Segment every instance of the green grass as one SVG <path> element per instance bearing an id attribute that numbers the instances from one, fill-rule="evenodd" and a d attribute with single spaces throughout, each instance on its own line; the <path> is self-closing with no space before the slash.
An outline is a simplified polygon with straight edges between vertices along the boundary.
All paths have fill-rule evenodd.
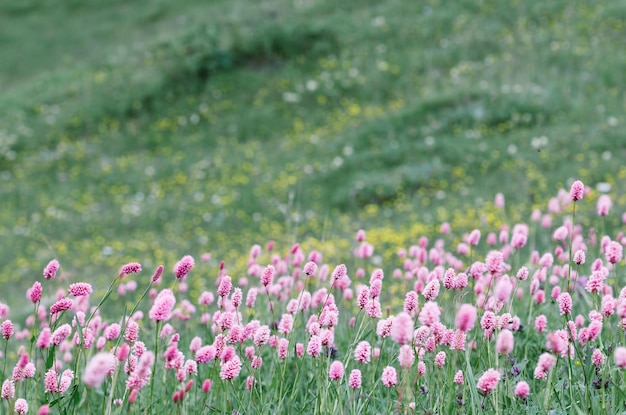
<path id="1" fill-rule="evenodd" d="M 507 197 L 506 216 L 520 221 L 528 206 L 545 209 L 548 196 L 578 177 L 591 187 L 600 182 L 612 183 L 623 210 L 624 148 L 623 123 L 626 59 L 621 52 L 626 10 L 621 1 L 528 3 L 519 1 L 455 2 L 355 1 L 343 6 L 327 0 L 305 2 L 183 1 L 176 3 L 155 0 L 143 2 L 6 2 L 0 5 L 0 36 L 3 46 L 0 68 L 0 199 L 0 283 L 16 282 L 20 293 L 36 279 L 49 259 L 57 256 L 65 272 L 81 272 L 80 278 L 101 278 L 103 271 L 140 258 L 146 268 L 165 263 L 168 270 L 182 254 L 209 251 L 239 273 L 246 269 L 237 253 L 254 243 L 306 241 L 311 247 L 367 226 L 382 244 L 398 247 L 416 237 L 416 226 L 431 232 L 444 219 L 466 231 L 487 222 L 495 231 L 503 220 L 480 209 L 500 191 Z"/>

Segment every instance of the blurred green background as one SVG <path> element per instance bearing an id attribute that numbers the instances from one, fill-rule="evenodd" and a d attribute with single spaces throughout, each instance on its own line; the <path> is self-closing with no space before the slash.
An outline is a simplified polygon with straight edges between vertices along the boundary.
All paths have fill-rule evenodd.
<path id="1" fill-rule="evenodd" d="M 532 208 L 546 209 L 547 199 L 579 177 L 589 187 L 609 182 L 617 207 L 609 220 L 619 224 L 624 200 L 626 141 L 624 133 L 626 4 L 623 0 L 588 1 L 444 0 L 335 1 L 331 0 L 148 0 L 133 2 L 114 0 L 7 0 L 0 2 L 0 282 L 5 302 L 20 299 L 50 259 L 57 257 L 70 280 L 109 281 L 122 263 L 139 260 L 148 272 L 162 262 L 168 271 L 181 256 L 212 252 L 213 260 L 197 269 L 196 288 L 210 283 L 222 259 L 235 277 L 245 276 L 248 247 L 274 240 L 283 251 L 297 240 L 308 250 L 324 247 L 325 261 L 337 263 L 348 256 L 355 230 L 363 227 L 387 265 L 398 247 L 415 243 L 420 235 L 434 235 L 442 221 L 450 221 L 457 237 L 470 229 L 497 230 L 502 222 L 527 221 Z M 492 207 L 495 193 L 503 192 L 507 203 L 504 212 Z M 587 209 L 594 210 L 592 193 Z"/>

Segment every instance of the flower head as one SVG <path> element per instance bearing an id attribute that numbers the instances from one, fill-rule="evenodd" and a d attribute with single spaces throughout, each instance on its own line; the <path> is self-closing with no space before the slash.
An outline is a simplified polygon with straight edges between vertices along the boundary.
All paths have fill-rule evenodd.
<path id="1" fill-rule="evenodd" d="M 189 255 L 186 255 L 179 261 L 175 264 L 173 271 L 178 281 L 183 281 L 187 275 L 194 266 L 195 263 L 193 257 Z"/>
<path id="2" fill-rule="evenodd" d="M 398 383 L 397 373 L 395 368 L 391 366 L 388 366 L 384 368 L 382 375 L 381 380 L 384 386 L 390 388 L 397 385 Z"/>
<path id="3" fill-rule="evenodd" d="M 498 383 L 500 379 L 500 374 L 497 370 L 493 369 L 489 369 L 483 373 L 483 374 L 479 379 L 477 383 L 477 388 L 484 396 L 490 393 L 496 388 Z"/>
<path id="4" fill-rule="evenodd" d="M 52 259 L 47 265 L 44 269 L 43 271 L 43 275 L 45 279 L 51 279 L 55 277 L 60 265 L 59 266 L 59 262 L 55 259 Z"/>
<path id="5" fill-rule="evenodd" d="M 576 180 L 572 185 L 570 191 L 570 197 L 572 201 L 577 201 L 582 199 L 584 194 L 584 187 L 583 183 L 579 180 Z"/>
<path id="6" fill-rule="evenodd" d="M 137 263 L 130 263 L 123 265 L 120 269 L 118 274 L 120 278 L 122 278 L 127 275 L 130 274 L 141 272 L 142 269 L 141 264 Z"/>

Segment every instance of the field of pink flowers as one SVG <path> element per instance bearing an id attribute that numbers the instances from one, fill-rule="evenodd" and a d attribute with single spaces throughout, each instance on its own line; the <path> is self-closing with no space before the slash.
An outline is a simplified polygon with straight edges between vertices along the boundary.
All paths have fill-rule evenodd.
<path id="1" fill-rule="evenodd" d="M 596 201 L 595 214 L 583 222 L 595 225 L 584 228 L 576 208 L 587 201 L 585 186 L 578 180 L 551 201 L 545 212 L 529 212 L 529 222 L 503 226 L 498 233 L 475 229 L 459 235 L 445 222 L 434 239 L 416 235 L 415 245 L 397 251 L 397 265 L 379 264 L 364 230 L 357 231 L 352 252 L 323 254 L 344 257 L 350 265 L 325 263 L 322 251 L 305 251 L 300 244 L 280 248 L 270 241 L 264 249 L 257 244 L 250 249 L 247 275 L 230 275 L 223 261 L 215 271 L 214 289 L 192 297 L 186 286 L 196 266 L 193 256 L 186 255 L 167 273 L 161 265 L 150 275 L 136 262 L 123 265 L 97 299 L 91 283 L 62 281 L 56 276 L 62 264 L 53 259 L 26 294 L 33 311 L 17 322 L 6 304 L 0 303 L 2 344 L 1 413 L 18 414 L 126 413 L 133 414 L 234 414 L 279 413 L 350 414 L 373 413 L 423 414 L 480 413 L 622 413 L 626 408 L 626 293 L 622 267 L 623 233 L 603 235 L 605 217 L 614 214 L 610 197 L 602 194 Z M 112 295 L 137 293 L 130 307 L 108 306 Z M 494 205 L 502 208 L 505 202 L 499 194 Z"/>

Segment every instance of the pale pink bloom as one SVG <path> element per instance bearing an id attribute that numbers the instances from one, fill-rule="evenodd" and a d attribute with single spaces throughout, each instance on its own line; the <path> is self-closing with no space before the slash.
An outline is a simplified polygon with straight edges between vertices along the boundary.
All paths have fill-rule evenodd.
<path id="1" fill-rule="evenodd" d="M 149 312 L 149 318 L 156 322 L 161 321 L 166 321 L 170 319 L 172 310 L 176 302 L 176 299 L 173 293 L 170 289 L 163 289 L 157 296 L 154 301 L 154 303 Z"/>
<path id="2" fill-rule="evenodd" d="M 462 370 L 458 370 L 455 375 L 454 378 L 454 383 L 459 385 L 463 385 L 464 381 L 464 377 L 463 372 Z"/>
<path id="3" fill-rule="evenodd" d="M 220 378 L 224 380 L 231 380 L 237 377 L 240 372 L 242 367 L 242 363 L 238 356 L 234 354 L 233 358 L 222 364 L 220 372 Z"/>
<path id="4" fill-rule="evenodd" d="M 462 304 L 457 313 L 455 322 L 456 324 L 456 328 L 462 331 L 466 332 L 471 330 L 474 326 L 477 319 L 477 313 L 476 309 L 473 305 L 469 304 Z"/>
<path id="5" fill-rule="evenodd" d="M 431 301 L 435 299 L 438 295 L 439 294 L 440 286 L 439 280 L 435 279 L 426 284 L 426 285 L 422 293 L 425 298 L 427 301 Z"/>
<path id="6" fill-rule="evenodd" d="M 600 216 L 607 216 L 611 207 L 612 207 L 612 203 L 610 198 L 608 195 L 602 194 L 598 199 L 596 208 L 597 210 L 597 214 Z"/>
<path id="7" fill-rule="evenodd" d="M 523 381 L 521 381 L 517 383 L 515 387 L 514 392 L 517 397 L 521 399 L 526 399 L 530 391 L 530 388 L 527 382 Z"/>
<path id="8" fill-rule="evenodd" d="M 6 320 L 2 322 L 1 327 L 1 332 L 3 337 L 7 340 L 14 335 L 14 326 L 11 320 Z"/>
<path id="9" fill-rule="evenodd" d="M 618 347 L 615 349 L 614 356 L 615 364 L 621 368 L 624 369 L 626 368 L 626 347 Z"/>
<path id="10" fill-rule="evenodd" d="M 512 332 L 507 329 L 503 329 L 498 335 L 496 341 L 496 351 L 500 354 L 510 354 L 514 347 L 514 337 Z"/>
<path id="11" fill-rule="evenodd" d="M 105 329 L 103 333 L 106 340 L 113 340 L 119 337 L 121 330 L 121 326 L 117 323 L 113 323 L 108 326 Z"/>
<path id="12" fill-rule="evenodd" d="M 410 313 L 418 308 L 418 294 L 414 291 L 408 291 L 405 296 L 404 307 L 404 311 L 408 313 Z"/>
<path id="13" fill-rule="evenodd" d="M 63 311 L 65 311 L 71 309 L 73 305 L 73 301 L 71 299 L 67 298 L 62 298 L 53 304 L 50 308 L 50 314 L 53 315 L 57 314 Z"/>
<path id="14" fill-rule="evenodd" d="M 176 263 L 173 269 L 174 273 L 178 281 L 183 281 L 194 266 L 195 262 L 192 256 L 188 255 L 184 255 L 182 259 Z"/>
<path id="15" fill-rule="evenodd" d="M 405 344 L 410 343 L 413 335 L 413 320 L 410 315 L 405 312 L 400 312 L 395 318 L 392 323 L 391 332 L 391 336 L 393 340 L 400 344 Z"/>
<path id="16" fill-rule="evenodd" d="M 606 277 L 603 271 L 597 270 L 598 271 L 593 271 L 589 277 L 584 289 L 593 294 L 601 292 L 604 286 L 604 281 Z"/>
<path id="17" fill-rule="evenodd" d="M 42 286 L 40 282 L 36 281 L 29 290 L 28 289 L 27 295 L 31 302 L 35 304 L 39 302 L 41 300 L 42 292 Z"/>
<path id="18" fill-rule="evenodd" d="M 415 360 L 415 354 L 412 347 L 406 343 L 405 345 L 401 346 L 399 352 L 398 360 L 401 367 L 406 369 L 410 368 L 413 364 Z"/>
<path id="19" fill-rule="evenodd" d="M 205 364 L 216 358 L 217 353 L 216 346 L 212 345 L 206 345 L 199 348 L 195 353 L 195 360 L 199 363 Z"/>
<path id="20" fill-rule="evenodd" d="M 527 234 L 521 233 L 514 233 L 512 238 L 511 241 L 511 245 L 516 249 L 520 249 L 526 245 L 527 241 Z"/>
<path id="21" fill-rule="evenodd" d="M 586 258 L 585 251 L 581 249 L 578 249 L 574 254 L 573 259 L 574 263 L 578 264 L 576 265 L 581 265 L 585 263 Z"/>
<path id="22" fill-rule="evenodd" d="M 62 343 L 71 333 L 72 329 L 70 325 L 68 324 L 64 324 L 55 329 L 51 336 L 51 341 L 53 345 L 58 345 Z"/>
<path id="23" fill-rule="evenodd" d="M 336 381 L 337 381 L 343 377 L 344 373 L 344 368 L 342 362 L 338 361 L 333 361 L 330 366 L 328 374 L 330 379 Z"/>
<path id="24" fill-rule="evenodd" d="M 357 362 L 362 363 L 369 363 L 371 359 L 371 352 L 372 350 L 370 344 L 366 341 L 360 341 L 356 347 L 354 353 L 354 357 Z"/>
<path id="25" fill-rule="evenodd" d="M 443 281 L 444 287 L 447 289 L 454 289 L 455 287 L 454 281 L 455 279 L 455 273 L 454 269 L 450 268 L 449 267 L 444 274 Z"/>
<path id="26" fill-rule="evenodd" d="M 29 408 L 28 404 L 26 400 L 22 398 L 18 398 L 15 403 L 14 408 L 15 413 L 19 415 L 22 415 L 27 413 Z"/>
<path id="27" fill-rule="evenodd" d="M 380 320 L 378 321 L 376 331 L 377 335 L 384 338 L 389 336 L 391 333 L 393 325 L 394 317 L 395 316 L 390 316 L 389 318 Z"/>
<path id="28" fill-rule="evenodd" d="M 383 369 L 381 380 L 384 386 L 390 388 L 397 385 L 398 384 L 397 373 L 395 368 L 391 366 L 388 366 Z"/>
<path id="29" fill-rule="evenodd" d="M 582 199 L 584 194 L 584 187 L 583 183 L 579 180 L 576 180 L 571 186 L 570 193 L 570 197 L 572 201 L 578 201 Z"/>
<path id="30" fill-rule="evenodd" d="M 490 393 L 496 388 L 498 383 L 500 379 L 500 374 L 497 370 L 493 369 L 489 369 L 484 372 L 477 382 L 477 388 L 484 396 Z"/>
<path id="31" fill-rule="evenodd" d="M 556 241 L 563 241 L 567 238 L 568 234 L 568 229 L 564 226 L 559 226 L 554 232 L 552 236 L 552 238 Z"/>
<path id="32" fill-rule="evenodd" d="M 434 363 L 437 368 L 441 368 L 444 366 L 446 359 L 446 353 L 442 351 L 441 351 L 437 353 L 434 359 Z"/>
<path id="33" fill-rule="evenodd" d="M 2 399 L 4 399 L 8 400 L 13 398 L 15 394 L 15 385 L 13 380 L 9 379 L 5 379 L 2 385 L 1 394 Z"/>
<path id="34" fill-rule="evenodd" d="M 430 326 L 439 321 L 439 318 L 441 314 L 441 311 L 439 307 L 436 302 L 428 301 L 421 309 L 419 314 L 418 319 L 422 324 L 426 326 Z M 471 318 L 471 314 L 469 317 Z M 472 328 L 470 327 L 468 330 Z"/>
<path id="35" fill-rule="evenodd" d="M 553 255 L 550 253 L 546 253 L 539 258 L 539 263 L 543 268 L 548 268 L 552 267 L 554 259 Z"/>
<path id="36" fill-rule="evenodd" d="M 83 375 L 83 380 L 86 385 L 90 387 L 99 387 L 107 376 L 115 367 L 115 358 L 110 352 L 101 352 L 92 357 L 85 369 Z"/>
<path id="37" fill-rule="evenodd" d="M 138 323 L 134 320 L 128 320 L 125 330 L 124 337 L 124 339 L 130 343 L 134 343 L 138 340 L 139 328 L 139 327 Z"/>
<path id="38" fill-rule="evenodd" d="M 350 374 L 348 383 L 351 389 L 357 389 L 361 387 L 361 371 L 357 369 L 353 369 Z"/>
<path id="39" fill-rule="evenodd" d="M 272 284 L 274 277 L 275 273 L 275 269 L 273 265 L 269 264 L 271 265 L 267 265 L 262 274 L 260 279 L 261 285 L 262 285 L 267 288 L 268 286 Z"/>
<path id="40" fill-rule="evenodd" d="M 469 235 L 467 241 L 468 244 L 474 246 L 478 245 L 480 241 L 481 234 L 480 230 L 476 229 L 474 229 Z"/>
<path id="41" fill-rule="evenodd" d="M 44 278 L 49 280 L 50 279 L 54 278 L 59 268 L 59 262 L 55 259 L 54 259 L 49 262 L 45 268 L 44 267 L 43 274 Z"/>
<path id="42" fill-rule="evenodd" d="M 220 282 L 217 290 L 217 294 L 221 297 L 225 297 L 229 295 L 233 287 L 231 280 L 231 276 L 225 275 L 220 280 Z"/>
<path id="43" fill-rule="evenodd" d="M 449 233 L 451 229 L 450 224 L 447 222 L 445 222 L 441 224 L 440 231 L 444 235 Z"/>
<path id="44" fill-rule="evenodd" d="M 130 274 L 141 272 L 142 269 L 141 264 L 137 263 L 130 263 L 123 265 L 120 269 L 118 274 L 120 278 L 122 278 L 127 275 Z"/>
<path id="45" fill-rule="evenodd" d="M 560 313 L 562 315 L 568 315 L 571 313 L 572 309 L 572 299 L 569 293 L 565 292 L 566 293 L 562 293 L 558 296 L 557 301 L 559 305 Z"/>
<path id="46" fill-rule="evenodd" d="M 420 361 L 419 361 L 417 365 L 418 372 L 418 376 L 424 376 L 426 372 L 426 366 L 424 362 Z"/>
<path id="47" fill-rule="evenodd" d="M 497 283 L 494 290 L 494 295 L 496 299 L 502 302 L 507 302 L 509 299 L 512 292 L 513 286 L 508 276 L 504 275 L 500 279 Z"/>
<path id="48" fill-rule="evenodd" d="M 502 209 L 505 205 L 505 199 L 503 194 L 501 193 L 497 193 L 495 197 L 494 202 L 495 207 Z"/>
<path id="49" fill-rule="evenodd" d="M 462 273 L 458 273 L 455 277 L 454 284 L 454 288 L 460 290 L 464 289 L 468 284 L 468 277 L 466 273 L 460 272 Z"/>
<path id="50" fill-rule="evenodd" d="M 595 366 L 599 366 L 603 364 L 605 361 L 606 357 L 602 352 L 600 349 L 595 349 L 592 354 L 592 362 Z"/>
<path id="51" fill-rule="evenodd" d="M 610 241 L 606 248 L 605 253 L 606 258 L 609 263 L 614 264 L 619 263 L 622 259 L 623 252 L 623 248 L 620 243 L 615 241 Z"/>
<path id="52" fill-rule="evenodd" d="M 319 336 L 315 335 L 312 335 L 309 341 L 307 348 L 307 354 L 308 354 L 313 357 L 317 357 L 321 354 L 322 348 L 322 340 Z"/>
<path id="53" fill-rule="evenodd" d="M 279 358 L 283 359 L 282 360 L 286 359 L 288 354 L 289 340 L 288 340 L 284 338 L 280 338 L 278 342 L 277 350 Z"/>

